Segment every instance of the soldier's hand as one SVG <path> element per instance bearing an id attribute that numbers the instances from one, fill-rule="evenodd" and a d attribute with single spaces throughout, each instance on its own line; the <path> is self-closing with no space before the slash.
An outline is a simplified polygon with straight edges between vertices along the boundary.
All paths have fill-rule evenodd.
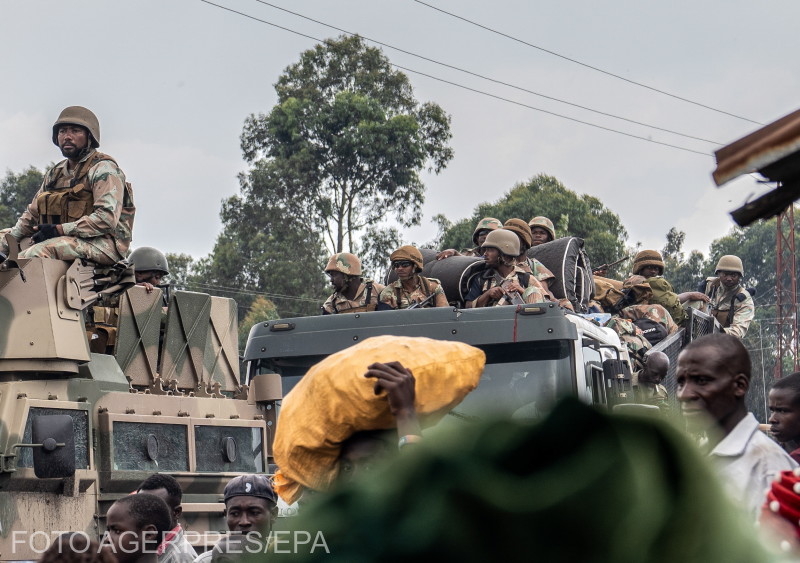
<path id="1" fill-rule="evenodd" d="M 61 235 L 58 230 L 58 225 L 48 224 L 43 224 L 38 226 L 33 226 L 36 233 L 32 236 L 32 240 L 34 244 L 42 242 L 49 239 L 57 237 Z"/>
<path id="2" fill-rule="evenodd" d="M 458 255 L 461 255 L 454 249 L 447 249 L 440 252 L 436 255 L 436 260 L 441 260 L 450 257 Z"/>
<path id="3" fill-rule="evenodd" d="M 375 378 L 374 391 L 376 395 L 386 390 L 390 410 L 395 417 L 407 416 L 415 412 L 414 402 L 415 398 L 415 380 L 412 372 L 397 362 L 397 361 L 386 363 L 374 363 L 368 366 L 368 370 L 363 377 Z"/>
<path id="4" fill-rule="evenodd" d="M 525 291 L 524 290 L 516 281 L 512 281 L 510 282 L 505 284 L 504 286 L 507 292 L 517 292 L 521 294 Z"/>

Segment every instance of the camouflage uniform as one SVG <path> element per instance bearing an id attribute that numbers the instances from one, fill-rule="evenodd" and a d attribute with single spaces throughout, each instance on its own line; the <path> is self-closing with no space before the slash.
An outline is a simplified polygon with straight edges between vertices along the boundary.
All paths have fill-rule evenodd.
<path id="1" fill-rule="evenodd" d="M 416 275 L 416 287 L 409 293 L 403 288 L 401 280 L 397 280 L 383 289 L 380 293 L 379 301 L 388 305 L 393 309 L 405 309 L 416 303 L 420 302 L 428 298 L 430 294 L 435 294 L 433 301 L 428 303 L 425 307 L 445 307 L 450 306 L 448 302 L 439 280 Z M 429 289 L 426 293 L 426 284 Z"/>
<path id="2" fill-rule="evenodd" d="M 91 187 L 93 199 L 93 213 L 82 216 L 73 221 L 61 223 L 65 235 L 40 242 L 20 252 L 20 258 L 40 257 L 67 260 L 82 258 L 104 265 L 113 264 L 126 256 L 131 239 L 135 209 L 130 188 L 126 183 L 125 175 L 113 160 L 100 160 L 89 169 L 86 178 Z M 67 160 L 62 161 L 47 173 L 39 191 L 10 232 L 18 241 L 35 233 L 33 227 L 41 222 L 37 201 L 41 193 L 53 189 L 48 185 L 57 177 L 57 188 L 71 180 L 81 164 L 98 154 L 96 150 L 92 150 L 71 170 L 67 169 Z M 3 239 L 0 243 L 0 251 L 8 253 L 7 245 Z"/>
<path id="3" fill-rule="evenodd" d="M 556 277 L 551 270 L 550 270 L 535 258 L 528 258 L 524 256 L 518 258 L 517 267 L 524 271 L 533 275 L 540 282 L 549 282 L 556 279 Z"/>
<path id="4" fill-rule="evenodd" d="M 749 292 L 739 285 L 729 290 L 722 285 L 717 277 L 707 279 L 704 293 L 710 297 L 711 301 L 707 306 L 709 313 L 716 317 L 723 327 L 725 332 L 741 339 L 744 337 L 755 314 L 754 302 Z M 728 321 L 731 307 L 733 305 L 733 316 L 729 325 Z"/>
<path id="5" fill-rule="evenodd" d="M 547 300 L 543 288 L 536 278 L 518 267 L 517 267 L 503 280 L 512 280 L 517 282 L 524 290 L 522 297 L 525 302 L 529 304 L 541 303 Z M 486 270 L 481 276 L 477 276 L 473 278 L 467 295 L 465 301 L 469 304 L 474 307 L 477 300 L 481 295 L 493 287 L 497 287 L 501 283 L 493 277 L 498 272 L 492 268 Z M 502 306 L 511 304 L 507 297 L 503 296 L 500 300 L 494 301 L 489 301 L 486 306 Z M 518 274 L 528 274 L 528 282 L 524 283 L 524 277 Z"/>
<path id="6" fill-rule="evenodd" d="M 668 392 L 665 386 L 661 384 L 652 384 L 639 382 L 639 376 L 643 370 L 638 370 L 632 374 L 632 386 L 634 390 L 636 400 L 638 403 L 652 405 L 656 406 L 663 410 L 669 409 Z"/>
<path id="7" fill-rule="evenodd" d="M 369 280 L 365 283 L 361 283 L 357 292 L 353 300 L 349 300 L 345 296 L 338 292 L 334 292 L 325 302 L 322 307 L 325 314 L 351 313 L 366 311 L 369 304 L 376 305 L 379 301 L 379 296 L 385 287 Z M 369 303 L 366 302 L 367 283 L 372 284 L 372 288 Z"/>

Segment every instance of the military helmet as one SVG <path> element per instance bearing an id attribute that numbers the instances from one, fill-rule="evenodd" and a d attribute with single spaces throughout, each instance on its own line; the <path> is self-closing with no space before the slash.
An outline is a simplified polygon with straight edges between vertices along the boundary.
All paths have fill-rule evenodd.
<path id="1" fill-rule="evenodd" d="M 168 275 L 169 271 L 168 263 L 164 254 L 156 248 L 150 247 L 140 247 L 131 252 L 128 258 L 128 262 L 134 265 L 136 271 L 142 272 L 145 271 L 158 271 Z"/>
<path id="2" fill-rule="evenodd" d="M 90 145 L 93 149 L 99 147 L 100 134 L 99 121 L 93 112 L 86 108 L 81 106 L 71 106 L 64 109 L 53 126 L 52 133 L 52 139 L 54 144 L 58 145 L 57 138 L 57 130 L 62 125 L 77 125 L 85 127 L 89 131 L 90 137 Z"/>
<path id="3" fill-rule="evenodd" d="M 409 260 L 415 263 L 417 267 L 417 271 L 421 271 L 424 264 L 422 254 L 416 247 L 409 245 L 403 245 L 389 256 L 392 263 L 403 260 Z"/>
<path id="4" fill-rule="evenodd" d="M 634 275 L 639 274 L 644 267 L 649 265 L 660 267 L 660 275 L 663 275 L 665 267 L 661 254 L 655 250 L 643 250 L 635 255 L 632 272 Z"/>
<path id="5" fill-rule="evenodd" d="M 542 216 L 538 216 L 533 218 L 532 218 L 528 224 L 531 230 L 535 227 L 542 228 L 550 234 L 551 240 L 556 240 L 555 231 L 553 222 L 549 218 Z"/>
<path id="6" fill-rule="evenodd" d="M 506 228 L 502 228 L 493 231 L 488 234 L 481 248 L 496 248 L 502 253 L 508 256 L 515 257 L 519 256 L 520 252 L 520 241 L 516 233 Z"/>
<path id="7" fill-rule="evenodd" d="M 725 271 L 736 272 L 743 276 L 743 265 L 741 259 L 734 255 L 724 255 L 719 260 L 715 269 L 715 273 L 719 273 L 721 271 Z"/>
<path id="8" fill-rule="evenodd" d="M 506 221 L 503 227 L 504 228 L 515 233 L 526 243 L 528 247 L 532 246 L 532 235 L 530 227 L 521 219 L 517 218 L 513 218 Z"/>
<path id="9" fill-rule="evenodd" d="M 485 217 L 479 221 L 477 226 L 474 231 L 472 239 L 474 244 L 478 245 L 478 236 L 481 231 L 486 230 L 492 231 L 500 228 L 503 226 L 501 220 L 491 217 Z"/>
<path id="10" fill-rule="evenodd" d="M 354 254 L 343 252 L 332 255 L 325 268 L 325 272 L 338 271 L 350 276 L 360 276 L 362 273 L 361 261 Z"/>

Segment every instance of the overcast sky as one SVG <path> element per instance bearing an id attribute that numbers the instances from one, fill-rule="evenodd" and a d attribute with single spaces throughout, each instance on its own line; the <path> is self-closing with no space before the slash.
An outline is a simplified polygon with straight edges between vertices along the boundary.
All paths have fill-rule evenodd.
<path id="1" fill-rule="evenodd" d="M 243 121 L 251 113 L 268 112 L 276 101 L 273 82 L 314 41 L 196 0 L 71 1 L 28 0 L 5 4 L 0 24 L 2 85 L 0 95 L 0 170 L 20 172 L 30 164 L 42 169 L 61 155 L 50 139 L 51 125 L 65 105 L 85 105 L 98 115 L 101 125 L 101 149 L 115 157 L 133 185 L 137 207 L 133 245 L 207 256 L 220 229 L 220 200 L 238 192 L 237 174 L 246 169 L 238 143 Z M 491 32 L 410 0 L 274 0 L 274 4 L 351 32 L 526 89 L 619 116 L 713 141 L 699 141 L 587 112 L 383 48 L 393 63 L 517 102 L 701 153 L 684 151 L 579 124 L 409 72 L 418 100 L 438 102 L 452 117 L 454 159 L 439 176 L 424 178 L 428 187 L 422 227 L 403 232 L 407 242 L 423 243 L 436 235 L 429 218 L 441 212 L 454 221 L 470 215 L 477 203 L 496 200 L 514 185 L 540 173 L 553 175 L 573 191 L 594 195 L 620 216 L 629 233 L 628 243 L 661 248 L 672 225 L 687 232 L 686 249 L 706 251 L 710 242 L 731 229 L 729 211 L 766 190 L 747 176 L 718 189 L 712 183 L 713 151 L 761 127 L 757 124 L 692 105 L 609 76 Z M 633 80 L 765 124 L 799 108 L 800 3 L 795 0 L 619 1 L 428 1 L 437 7 L 555 53 Z M 214 2 L 316 38 L 335 37 L 339 32 L 253 0 L 213 0 Z"/>

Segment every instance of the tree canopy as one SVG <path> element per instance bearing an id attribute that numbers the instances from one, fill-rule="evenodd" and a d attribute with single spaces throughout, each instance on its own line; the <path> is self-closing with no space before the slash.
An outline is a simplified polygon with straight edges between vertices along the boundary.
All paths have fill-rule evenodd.
<path id="1" fill-rule="evenodd" d="M 342 36 L 303 52 L 298 62 L 286 68 L 275 85 L 279 101 L 268 114 L 251 115 L 246 120 L 240 143 L 246 161 L 257 169 L 269 163 L 280 172 L 285 190 L 279 194 L 285 208 L 324 237 L 325 244 L 331 252 L 355 251 L 357 234 L 391 217 L 404 227 L 420 223 L 424 189 L 419 173 L 425 168 L 438 174 L 454 156 L 450 146 L 450 118 L 437 103 L 417 103 L 407 76 L 394 68 L 379 49 L 368 47 L 360 37 Z"/>
<path id="2" fill-rule="evenodd" d="M 600 200 L 586 194 L 580 195 L 568 189 L 554 177 L 540 174 L 528 181 L 517 185 L 494 203 L 483 203 L 477 206 L 471 217 L 449 225 L 440 216 L 436 221 L 445 229 L 441 241 L 441 247 L 461 249 L 473 246 L 472 237 L 475 226 L 481 218 L 489 216 L 497 218 L 504 222 L 510 218 L 516 217 L 527 221 L 536 216 L 546 216 L 554 222 L 557 237 L 576 236 L 584 239 L 586 248 L 593 266 L 612 262 L 624 256 L 627 233 L 616 214 L 603 206 Z"/>
<path id="3" fill-rule="evenodd" d="M 43 180 L 44 173 L 33 166 L 29 167 L 17 175 L 8 169 L 0 184 L 0 228 L 12 227 L 36 194 Z"/>

